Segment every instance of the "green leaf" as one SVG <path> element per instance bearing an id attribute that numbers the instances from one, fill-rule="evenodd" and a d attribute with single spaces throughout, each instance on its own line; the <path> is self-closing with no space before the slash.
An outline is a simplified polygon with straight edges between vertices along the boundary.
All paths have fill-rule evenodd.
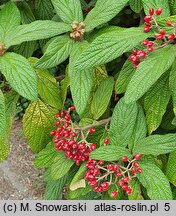
<path id="1" fill-rule="evenodd" d="M 117 104 L 113 112 L 112 119 L 110 125 L 110 134 L 111 144 L 115 145 L 126 146 L 130 143 L 131 139 L 132 138 L 138 112 L 138 107 L 136 103 L 130 104 L 128 105 L 124 103 L 124 99 L 121 99 Z"/>
<path id="2" fill-rule="evenodd" d="M 147 190 L 147 193 L 151 200 L 172 200 L 172 194 L 169 182 L 168 180 L 162 171 L 155 165 L 149 162 L 143 161 L 142 163 L 142 161 L 138 163 L 142 169 L 142 173 L 137 175 L 138 179 Z"/>
<path id="3" fill-rule="evenodd" d="M 51 106 L 52 106 L 58 109 L 58 110 L 62 108 L 63 104 L 61 92 L 55 78 L 48 72 L 50 71 L 39 69 L 35 69 L 36 73 L 38 77 L 38 92 L 40 96 L 43 101 Z M 29 60 L 30 64 L 34 67 L 34 66 L 38 60 L 37 58 L 31 57 Z"/>
<path id="4" fill-rule="evenodd" d="M 30 65 L 28 61 L 23 56 L 10 52 L 9 52 L 0 58 L 0 66 L 1 70 L 5 77 L 12 87 L 14 89 L 21 95 L 26 98 L 30 100 L 36 100 L 38 96 L 37 83 L 37 78 L 33 69 Z"/>
<path id="5" fill-rule="evenodd" d="M 39 100 L 35 102 L 31 102 L 28 108 L 27 109 L 23 119 L 23 126 L 24 134 L 27 139 L 29 145 L 33 151 L 37 153 L 42 150 L 51 139 L 49 135 L 50 134 L 50 130 L 52 129 L 55 122 L 55 115 L 57 112 L 57 110 L 44 103 L 40 100 Z"/>
<path id="6" fill-rule="evenodd" d="M 70 82 L 68 74 L 68 68 L 66 68 L 65 77 L 60 83 L 61 94 L 63 105 L 64 105 L 67 95 L 67 91 L 69 86 L 70 86 Z"/>
<path id="7" fill-rule="evenodd" d="M 20 13 L 18 9 L 13 2 L 9 1 L 8 4 L 7 2 L 1 11 L 0 14 L 0 23 L 2 27 L 5 34 L 6 35 L 17 26 L 20 25 L 21 20 L 20 15 Z"/>
<path id="8" fill-rule="evenodd" d="M 35 12 L 37 19 L 45 20 L 49 20 L 53 18 L 54 14 L 54 9 L 52 5 L 51 0 L 35 0 Z"/>
<path id="9" fill-rule="evenodd" d="M 52 164 L 55 158 L 58 154 L 58 152 L 54 146 L 54 143 L 53 142 L 49 142 L 51 143 L 47 144 L 46 148 L 45 148 L 39 152 L 39 153 L 36 157 L 34 162 L 34 166 L 37 168 L 49 168 Z"/>
<path id="10" fill-rule="evenodd" d="M 69 57 L 74 41 L 67 36 L 59 36 L 50 40 L 46 45 L 46 47 L 47 47 L 45 52 L 41 59 L 37 62 L 36 67 L 45 69 L 54 67 L 58 65 L 64 61 Z"/>
<path id="11" fill-rule="evenodd" d="M 162 13 L 159 18 L 164 17 L 170 16 L 170 11 L 168 1 L 162 0 L 151 0 L 145 1 L 147 0 L 142 0 L 144 8 L 144 10 L 147 16 L 149 14 L 149 10 L 150 8 L 154 8 L 155 10 L 159 8 L 162 8 Z"/>
<path id="12" fill-rule="evenodd" d="M 135 28 L 121 29 L 117 28 L 112 31 L 112 29 L 110 32 L 103 34 L 98 37 L 88 46 L 80 56 L 77 62 L 76 63 L 76 67 L 81 69 L 100 65 L 104 64 L 113 60 L 120 56 L 124 53 L 131 50 L 132 49 L 142 41 L 148 37 L 150 37 L 150 33 L 148 34 L 144 33 L 142 29 L 142 28 L 137 27 L 139 28 Z"/>
<path id="13" fill-rule="evenodd" d="M 35 17 L 33 13 L 31 8 L 27 2 L 23 1 L 22 2 L 18 2 L 18 9 L 20 10 L 21 20 L 22 24 L 27 24 L 32 22 L 35 21 Z"/>
<path id="14" fill-rule="evenodd" d="M 6 159 L 7 158 L 10 147 L 10 146 L 1 136 L 0 139 L 0 163 Z"/>
<path id="15" fill-rule="evenodd" d="M 53 4 L 56 11 L 56 12 L 59 16 L 65 23 L 69 23 L 70 25 L 74 21 L 82 22 L 83 20 L 82 8 L 81 7 L 80 0 L 51 0 Z"/>
<path id="16" fill-rule="evenodd" d="M 53 163 L 51 167 L 51 176 L 53 180 L 57 180 L 63 177 L 70 169 L 74 163 L 74 161 L 70 160 L 69 159 L 64 157 L 64 153 L 63 152 L 59 152 L 59 155 L 56 157 L 55 158 Z"/>
<path id="17" fill-rule="evenodd" d="M 138 141 L 134 147 L 133 151 L 134 155 L 135 153 L 139 153 L 147 155 L 152 155 L 157 156 L 161 154 L 164 154 L 169 153 L 176 150 L 176 135 L 174 134 L 168 134 L 164 135 L 152 135 L 143 139 Z"/>
<path id="18" fill-rule="evenodd" d="M 176 61 L 175 61 L 172 66 L 171 69 L 169 79 L 169 88 L 171 92 L 171 94 L 173 101 L 173 105 L 175 109 L 176 105 L 176 68 L 175 70 L 176 65 Z"/>
<path id="19" fill-rule="evenodd" d="M 170 0 L 168 1 L 170 6 L 171 11 L 171 15 L 172 15 L 176 14 L 176 1 L 174 0 Z"/>
<path id="20" fill-rule="evenodd" d="M 88 185 L 84 188 L 80 188 L 74 191 L 68 190 L 67 197 L 68 200 L 75 200 L 76 199 L 77 200 L 81 197 L 87 194 L 92 191 L 92 187 L 89 185 Z"/>
<path id="21" fill-rule="evenodd" d="M 150 55 L 144 61 L 140 63 L 137 70 L 136 71 L 129 84 L 125 95 L 125 101 L 126 103 L 130 103 L 136 101 L 147 92 L 152 85 L 161 77 L 164 72 L 168 70 L 173 63 L 175 59 L 175 46 L 169 45 L 159 50 L 155 51 Z"/>
<path id="22" fill-rule="evenodd" d="M 97 120 L 98 119 L 101 117 L 106 110 L 110 101 L 111 98 L 114 85 L 114 79 L 112 77 L 108 77 L 103 81 L 101 83 L 97 90 L 93 96 L 93 98 L 91 106 L 91 111 L 93 115 L 93 118 Z"/>
<path id="23" fill-rule="evenodd" d="M 170 153 L 167 165 L 166 171 L 166 175 L 171 183 L 175 186 L 176 186 L 176 151 L 175 151 L 171 153 Z"/>
<path id="24" fill-rule="evenodd" d="M 7 48 L 14 45 L 20 44 L 23 42 L 27 41 L 31 41 L 49 38 L 57 35 L 62 34 L 66 32 L 71 31 L 71 26 L 67 24 L 61 22 L 49 21 L 41 20 L 39 21 L 35 21 L 29 24 L 21 25 L 15 28 L 10 32 L 9 33 L 4 42 Z"/>
<path id="25" fill-rule="evenodd" d="M 1 136 L 5 133 L 4 129 L 5 131 L 6 117 L 6 113 L 5 100 L 4 96 L 1 90 L 0 91 L 0 136 Z"/>
<path id="26" fill-rule="evenodd" d="M 148 127 L 149 134 L 150 134 L 158 128 L 161 123 L 164 113 L 166 112 L 167 106 L 169 102 L 170 97 L 169 82 L 168 77 L 169 79 L 168 73 L 165 73 L 156 83 L 156 84 L 152 86 L 146 94 L 144 100 L 144 108 L 146 112 L 146 120 Z"/>
<path id="27" fill-rule="evenodd" d="M 130 187 L 132 188 L 133 192 L 131 195 L 128 195 L 128 199 L 131 200 L 144 200 L 144 199 L 141 194 L 140 184 L 138 180 L 136 179 L 132 179 L 130 182 Z"/>
<path id="28" fill-rule="evenodd" d="M 107 22 L 117 15 L 125 6 L 127 4 L 128 0 L 98 0 L 95 6 L 88 14 L 84 22 L 85 22 L 86 27 L 86 31 L 90 31 L 94 29 L 94 28 Z"/>
<path id="29" fill-rule="evenodd" d="M 130 149 L 131 150 L 133 149 L 134 145 L 142 139 L 146 137 L 147 132 L 147 128 L 144 112 L 142 106 L 138 104 L 138 112 L 137 116 L 136 121 L 133 132 L 130 142 L 129 142 L 128 146 Z"/>
<path id="30" fill-rule="evenodd" d="M 85 173 L 87 170 L 86 166 L 85 168 L 85 163 L 82 163 L 79 169 L 73 178 L 73 179 L 70 184 L 70 190 L 73 191 L 77 190 L 79 188 L 85 188 L 86 186 L 86 184 L 84 179 Z"/>
<path id="31" fill-rule="evenodd" d="M 57 180 L 54 180 L 50 179 L 47 183 L 45 190 L 44 199 L 47 200 L 58 200 L 60 195 L 62 195 L 63 189 L 67 179 L 68 175 L 67 174 L 61 178 Z"/>
<path id="32" fill-rule="evenodd" d="M 115 89 L 117 94 L 120 94 L 125 92 L 130 81 L 135 72 L 134 66 L 133 65 L 131 61 L 127 60 L 123 66 L 120 72 L 116 82 Z"/>
<path id="33" fill-rule="evenodd" d="M 74 103 L 74 104 L 79 115 L 83 115 L 88 105 L 89 99 L 93 85 L 93 69 L 86 69 L 80 70 L 75 69 L 75 62 L 84 49 L 87 45 L 87 42 L 83 42 L 85 43 L 77 43 L 73 48 L 70 58 L 70 62 L 68 70 L 68 76 L 69 74 L 71 92 Z"/>
<path id="34" fill-rule="evenodd" d="M 137 13 L 140 13 L 143 7 L 143 3 L 142 0 L 129 0 L 129 4 L 132 10 Z"/>
<path id="35" fill-rule="evenodd" d="M 116 146 L 110 145 L 108 146 L 103 146 L 97 149 L 92 152 L 91 151 L 90 157 L 93 159 L 97 160 L 112 161 L 117 161 L 121 159 L 125 155 L 130 158 L 131 156 L 130 151 L 127 149 L 123 147 L 119 146 Z"/>

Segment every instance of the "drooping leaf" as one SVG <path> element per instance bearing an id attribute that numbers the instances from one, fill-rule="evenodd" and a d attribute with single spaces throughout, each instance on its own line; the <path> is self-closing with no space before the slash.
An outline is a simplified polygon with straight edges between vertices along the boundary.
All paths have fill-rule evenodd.
<path id="1" fill-rule="evenodd" d="M 80 0 L 51 0 L 53 4 L 56 11 L 56 12 L 59 16 L 65 23 L 69 23 L 70 25 L 74 21 L 82 22 L 83 20 L 82 8 L 81 7 Z"/>
<path id="2" fill-rule="evenodd" d="M 138 112 L 138 107 L 136 103 L 130 104 L 128 105 L 124 103 L 124 99 L 121 99 L 116 106 L 113 112 L 112 119 L 110 125 L 110 134 L 111 144 L 115 145 L 126 146 L 130 143 L 131 139 L 132 138 L 135 125 Z"/>
<path id="3" fill-rule="evenodd" d="M 0 23 L 3 29 L 4 34 L 6 35 L 17 26 L 20 25 L 21 20 L 20 15 L 20 13 L 18 9 L 13 2 L 9 1 L 8 4 L 7 2 L 1 11 L 0 14 Z M 2 35 L 0 36 L 1 38 L 2 36 Z"/>
<path id="4" fill-rule="evenodd" d="M 156 84 L 152 86 L 146 94 L 144 100 L 144 106 L 146 114 L 146 120 L 148 127 L 149 134 L 150 134 L 158 128 L 161 123 L 163 116 L 166 111 L 168 103 L 169 103 L 170 97 L 169 82 L 168 77 L 169 79 L 168 73 L 165 73 L 156 83 Z"/>
<path id="5" fill-rule="evenodd" d="M 167 165 L 166 171 L 166 175 L 171 183 L 175 186 L 176 186 L 176 151 L 175 151 L 171 153 L 170 153 Z"/>
<path id="6" fill-rule="evenodd" d="M 110 101 L 112 95 L 112 91 L 114 86 L 114 81 L 112 77 L 110 77 L 101 82 L 100 86 L 97 89 L 97 90 L 93 96 L 93 98 L 91 106 L 91 111 L 93 115 L 93 118 L 97 120 L 98 119 L 101 117 L 106 110 Z"/>
<path id="7" fill-rule="evenodd" d="M 37 78 L 35 74 L 34 70 L 30 65 L 28 61 L 22 56 L 15 53 L 9 52 L 10 53 L 5 53 L 5 55 L 0 58 L 0 67 L 2 72 L 12 87 L 14 89 L 21 95 L 26 98 L 30 100 L 36 100 L 38 96 L 37 83 Z"/>
<path id="8" fill-rule="evenodd" d="M 75 62 L 79 56 L 85 48 L 87 46 L 87 42 L 83 42 L 85 43 L 78 43 L 74 45 L 70 58 L 70 62 L 68 70 L 68 76 L 69 74 L 71 92 L 74 103 L 77 111 L 79 115 L 83 115 L 88 105 L 90 95 L 92 87 L 93 87 L 93 68 L 80 70 L 79 69 L 75 69 Z"/>
<path id="9" fill-rule="evenodd" d="M 53 163 L 51 167 L 51 176 L 53 180 L 57 180 L 63 177 L 70 169 L 74 163 L 74 161 L 70 160 L 69 159 L 64 157 L 64 153 L 62 152 L 58 152 L 58 156 L 56 157 L 55 158 Z"/>
<path id="10" fill-rule="evenodd" d="M 58 22 L 47 20 L 48 21 L 42 20 L 38 21 L 35 21 L 29 24 L 21 25 L 13 29 L 8 35 L 5 39 L 5 43 L 6 47 L 11 47 L 9 46 L 20 44 L 23 42 L 27 41 L 31 41 L 49 38 L 57 35 L 62 34 L 66 32 L 71 31 L 71 27 L 69 24 L 61 23 L 63 22 Z"/>
<path id="11" fill-rule="evenodd" d="M 144 10 L 147 15 L 149 14 L 149 10 L 150 8 L 154 8 L 155 10 L 159 8 L 162 8 L 162 15 L 161 13 L 160 18 L 162 17 L 166 17 L 170 16 L 170 10 L 169 6 L 168 1 L 162 0 L 151 0 L 145 1 L 147 0 L 142 0 L 144 8 Z"/>
<path id="12" fill-rule="evenodd" d="M 134 155 L 135 153 L 139 153 L 147 155 L 152 155 L 157 156 L 157 155 L 169 153 L 176 150 L 176 135 L 174 134 L 167 134 L 165 135 L 152 135 L 143 139 L 138 141 L 134 147 L 133 151 Z"/>
<path id="13" fill-rule="evenodd" d="M 55 158 L 58 154 L 58 152 L 54 146 L 54 144 L 55 143 L 51 142 L 47 144 L 46 148 L 45 148 L 39 152 L 39 153 L 36 157 L 34 162 L 34 166 L 37 168 L 49 168 L 52 164 Z"/>
<path id="14" fill-rule="evenodd" d="M 43 149 L 48 144 L 51 139 L 49 135 L 50 134 L 50 130 L 52 129 L 55 122 L 55 114 L 57 113 L 57 109 L 55 109 L 44 103 L 40 100 L 39 100 L 35 102 L 31 102 L 28 108 L 27 109 L 23 119 L 23 126 L 24 134 L 27 139 L 29 145 L 33 151 L 37 153 Z"/>
<path id="15" fill-rule="evenodd" d="M 117 94 L 120 94 L 125 92 L 130 81 L 135 72 L 135 70 L 133 64 L 132 65 L 131 61 L 127 60 L 123 66 L 122 70 L 120 72 L 116 82 L 115 89 Z"/>
<path id="16" fill-rule="evenodd" d="M 132 10 L 137 13 L 140 13 L 143 7 L 143 3 L 142 0 L 129 0 L 129 4 Z"/>
<path id="17" fill-rule="evenodd" d="M 91 153 L 90 157 L 93 159 L 97 160 L 112 161 L 116 161 L 122 159 L 123 156 L 125 155 L 130 158 L 131 156 L 130 151 L 127 149 L 123 147 L 119 146 L 116 146 L 111 145 L 107 146 L 103 146 L 97 149 L 92 152 Z"/>
<path id="18" fill-rule="evenodd" d="M 50 40 L 46 46 L 47 47 L 45 52 L 41 59 L 37 62 L 36 67 L 45 69 L 54 67 L 58 65 L 64 61 L 69 57 L 74 41 L 69 38 L 71 37 L 65 36 L 59 36 Z"/>
<path id="19" fill-rule="evenodd" d="M 125 6 L 127 4 L 128 0 L 98 0 L 96 3 L 95 7 L 89 12 L 84 22 L 85 22 L 86 27 L 86 31 L 90 31 L 94 29 L 96 27 L 107 22 L 117 15 Z"/>
<path id="20" fill-rule="evenodd" d="M 150 36 L 150 32 L 149 34 L 143 33 L 143 32 L 142 28 L 137 28 L 121 29 L 117 28 L 112 31 L 106 33 L 101 35 L 94 40 L 83 52 L 76 63 L 76 67 L 81 69 L 82 68 L 86 68 L 101 65 L 111 61 L 122 55 L 124 53 L 131 50 L 143 40 Z"/>
<path id="21" fill-rule="evenodd" d="M 128 86 L 125 96 L 125 101 L 126 103 L 130 103 L 136 101 L 147 92 L 152 85 L 156 83 L 156 82 L 170 67 L 174 61 L 175 59 L 175 46 L 168 45 L 168 46 L 154 52 L 149 56 L 144 61 L 139 64 L 138 69 L 137 69 Z"/>
<path id="22" fill-rule="evenodd" d="M 142 173 L 137 175 L 138 179 L 147 190 L 147 193 L 151 200 L 172 200 L 172 194 L 169 182 L 168 180 L 162 171 L 155 165 L 149 162 L 143 161 L 142 163 L 142 160 L 139 164 L 142 169 Z"/>
<path id="23" fill-rule="evenodd" d="M 176 68 L 175 70 L 176 65 L 176 61 L 175 61 L 172 66 L 171 69 L 169 79 L 169 88 L 171 92 L 171 94 L 173 101 L 173 105 L 175 109 L 174 108 L 175 115 L 176 113 Z"/>

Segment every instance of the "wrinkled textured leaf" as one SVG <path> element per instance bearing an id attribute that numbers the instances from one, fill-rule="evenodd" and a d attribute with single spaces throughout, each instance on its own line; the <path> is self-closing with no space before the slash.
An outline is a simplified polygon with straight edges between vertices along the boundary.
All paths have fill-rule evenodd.
<path id="1" fill-rule="evenodd" d="M 5 39 L 5 44 L 8 48 L 9 47 L 13 45 L 21 44 L 23 42 L 27 41 L 31 41 L 49 38 L 57 35 L 62 34 L 66 32 L 71 31 L 71 26 L 68 24 L 66 24 L 61 22 L 49 21 L 41 20 L 39 21 L 35 21 L 29 24 L 21 25 L 13 29 L 8 35 Z"/>
<path id="2" fill-rule="evenodd" d="M 54 9 L 52 5 L 51 0 L 35 0 L 35 12 L 37 19 L 45 20 L 49 20 L 53 18 L 52 17 L 54 16 Z"/>
<path id="3" fill-rule="evenodd" d="M 130 151 L 127 149 L 120 146 L 116 146 L 111 145 L 107 146 L 103 146 L 97 149 L 92 152 L 91 153 L 90 157 L 93 159 L 99 160 L 110 161 L 117 161 L 121 159 L 125 155 L 130 158 L 131 156 Z"/>
<path id="4" fill-rule="evenodd" d="M 138 141 L 135 146 L 133 150 L 133 153 L 139 153 L 147 155 L 152 155 L 157 156 L 157 155 L 169 153 L 176 150 L 176 135 L 174 134 L 168 134 L 164 135 L 152 135 L 143 139 Z"/>
<path id="5" fill-rule="evenodd" d="M 166 175 L 171 183 L 175 186 L 176 186 L 176 151 L 175 151 L 171 153 L 170 153 L 167 165 L 166 171 Z"/>
<path id="6" fill-rule="evenodd" d="M 144 100 L 144 106 L 146 114 L 146 121 L 148 126 L 148 130 L 150 134 L 158 128 L 161 123 L 164 113 L 166 112 L 167 106 L 169 102 L 170 97 L 169 82 L 168 77 L 169 79 L 168 73 L 165 73 L 156 83 L 154 86 L 152 86 L 146 94 Z"/>
<path id="7" fill-rule="evenodd" d="M 5 133 L 4 129 L 5 131 L 6 117 L 6 112 L 5 101 L 4 96 L 1 90 L 0 91 L 0 136 L 1 136 Z"/>
<path id="8" fill-rule="evenodd" d="M 83 16 L 81 7 L 80 0 L 51 0 L 53 4 L 56 11 L 56 12 L 62 20 L 66 23 L 73 23 L 76 19 L 76 21 L 81 22 L 83 21 Z"/>
<path id="9" fill-rule="evenodd" d="M 162 171 L 155 165 L 149 162 L 143 161 L 142 163 L 142 160 L 139 164 L 143 171 L 142 172 L 142 173 L 137 176 L 139 180 L 142 184 L 147 190 L 147 193 L 151 200 L 172 200 L 172 194 L 169 182 L 168 180 Z"/>
<path id="10" fill-rule="evenodd" d="M 56 157 L 55 158 L 53 163 L 51 167 L 51 176 L 53 180 L 57 180 L 63 177 L 70 169 L 74 163 L 74 161 L 70 160 L 69 159 L 64 157 L 64 153 L 62 152 L 58 152 L 58 156 Z"/>
<path id="11" fill-rule="evenodd" d="M 86 31 L 90 31 L 94 29 L 96 27 L 107 22 L 117 15 L 124 7 L 127 4 L 128 0 L 98 0 L 95 6 L 88 14 L 84 22 L 85 22 L 86 27 Z"/>
<path id="12" fill-rule="evenodd" d="M 131 200 L 144 200 L 144 199 L 141 194 L 140 184 L 138 180 L 136 179 L 132 179 L 130 182 L 130 187 L 132 188 L 133 192 L 131 195 L 128 195 L 128 199 Z"/>
<path id="13" fill-rule="evenodd" d="M 131 61 L 127 60 L 123 66 L 122 70 L 120 72 L 116 82 L 115 89 L 117 94 L 120 94 L 125 92 L 130 81 L 135 72 L 134 66 L 133 65 Z"/>
<path id="14" fill-rule="evenodd" d="M 175 61 L 171 68 L 169 79 L 169 89 L 170 89 L 173 101 L 173 105 L 175 109 L 176 107 L 176 61 Z"/>
<path id="15" fill-rule="evenodd" d="M 137 116 L 138 112 L 138 107 L 136 103 L 131 104 L 127 105 L 124 103 L 124 99 L 121 99 L 116 106 L 113 113 L 112 118 L 110 125 L 110 134 L 111 144 L 115 145 L 126 146 L 129 144 L 133 135 L 133 133 L 135 126 Z"/>
<path id="16" fill-rule="evenodd" d="M 52 129 L 55 122 L 55 115 L 57 112 L 57 110 L 44 103 L 40 100 L 36 101 L 38 102 L 31 102 L 28 108 L 27 109 L 23 119 L 23 126 L 24 134 L 27 139 L 29 145 L 33 151 L 37 153 L 43 149 L 48 144 L 51 139 L 49 135 L 50 134 L 50 130 Z"/>
<path id="17" fill-rule="evenodd" d="M 69 38 L 71 37 L 65 36 L 59 36 L 50 40 L 46 46 L 47 47 L 45 52 L 41 59 L 37 62 L 36 67 L 45 69 L 54 67 L 58 65 L 64 61 L 69 57 L 72 47 L 74 41 Z"/>
<path id="18" fill-rule="evenodd" d="M 37 83 L 37 78 L 35 74 L 34 70 L 30 65 L 28 61 L 23 56 L 10 52 L 9 52 L 0 58 L 0 67 L 2 72 L 12 87 L 14 89 L 21 95 L 26 98 L 30 100 L 36 100 L 38 96 Z"/>
<path id="19" fill-rule="evenodd" d="M 91 106 L 91 110 L 94 119 L 99 119 L 103 114 L 106 110 L 110 101 L 111 98 L 114 85 L 114 81 L 112 77 L 110 77 L 101 82 L 101 83 L 97 89 L 97 90 L 93 96 L 93 98 Z"/>
<path id="20" fill-rule="evenodd" d="M 58 152 L 54 146 L 54 143 L 53 142 L 49 142 L 51 143 L 47 144 L 46 148 L 40 151 L 38 155 L 36 157 L 34 162 L 34 166 L 37 168 L 49 168 L 52 164 L 55 158 L 58 154 Z"/>
<path id="21" fill-rule="evenodd" d="M 137 13 L 140 13 L 143 7 L 143 3 L 142 0 L 129 0 L 129 4 L 132 10 Z"/>
<path id="22" fill-rule="evenodd" d="M 143 33 L 143 32 L 142 28 L 137 28 L 121 29 L 117 28 L 112 31 L 112 30 L 109 32 L 101 35 L 94 40 L 80 56 L 77 62 L 76 63 L 76 67 L 82 69 L 80 68 L 84 68 L 91 67 L 101 65 L 111 61 L 122 55 L 124 53 L 131 50 L 143 40 L 150 36 L 150 32 L 149 34 Z"/>
<path id="23" fill-rule="evenodd" d="M 130 103 L 136 101 L 147 92 L 152 85 L 159 79 L 164 72 L 168 70 L 174 61 L 175 59 L 175 46 L 168 45 L 168 46 L 154 52 L 149 56 L 147 57 L 145 61 L 141 62 L 138 67 L 128 86 L 125 96 L 125 101 L 126 103 Z"/>

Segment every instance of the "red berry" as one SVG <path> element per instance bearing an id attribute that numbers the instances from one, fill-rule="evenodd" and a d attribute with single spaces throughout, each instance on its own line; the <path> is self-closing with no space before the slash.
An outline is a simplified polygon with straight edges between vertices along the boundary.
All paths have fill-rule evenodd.
<path id="1" fill-rule="evenodd" d="M 74 137 L 78 136 L 77 135 L 76 132 L 73 132 L 72 135 Z"/>
<path id="2" fill-rule="evenodd" d="M 91 127 L 93 128 L 90 128 L 89 132 L 91 133 L 95 133 L 95 128 Z"/>
<path id="3" fill-rule="evenodd" d="M 168 37 L 169 40 L 173 40 L 175 38 L 175 34 L 170 34 Z"/>
<path id="4" fill-rule="evenodd" d="M 71 119 L 71 117 L 68 113 L 67 115 L 66 113 L 65 118 L 66 121 L 70 121 Z"/>
<path id="5" fill-rule="evenodd" d="M 71 106 L 70 108 L 70 112 L 71 111 L 75 110 L 75 106 Z"/>
<path id="6" fill-rule="evenodd" d="M 162 13 L 162 9 L 160 8 L 159 7 L 156 11 L 156 15 L 158 16 Z"/>
<path id="7" fill-rule="evenodd" d="M 154 42 L 148 42 L 147 46 L 150 47 L 152 47 L 154 44 Z"/>
<path id="8" fill-rule="evenodd" d="M 105 182 L 101 185 L 103 189 L 103 191 L 107 191 L 109 186 L 109 183 L 107 182 Z"/>
<path id="9" fill-rule="evenodd" d="M 118 165 L 113 165 L 112 171 L 113 170 L 115 172 L 119 169 Z"/>
<path id="10" fill-rule="evenodd" d="M 90 147 L 90 151 L 94 151 L 96 149 L 96 145 L 95 144 L 91 144 Z"/>
<path id="11" fill-rule="evenodd" d="M 50 136 L 55 136 L 56 132 L 57 131 L 53 130 L 50 132 Z"/>
<path id="12" fill-rule="evenodd" d="M 122 188 L 124 190 L 128 190 L 128 185 L 123 185 Z"/>
<path id="13" fill-rule="evenodd" d="M 129 161 L 128 160 L 128 157 L 127 156 L 123 156 L 122 160 L 125 162 Z"/>
<path id="14" fill-rule="evenodd" d="M 133 192 L 131 188 L 128 188 L 126 191 L 126 193 L 129 195 L 133 193 L 131 192 Z"/>
<path id="15" fill-rule="evenodd" d="M 134 162 L 133 165 L 133 167 L 138 168 L 139 166 L 138 162 Z"/>
<path id="16" fill-rule="evenodd" d="M 158 35 L 156 38 L 156 40 L 161 40 L 165 37 L 162 35 Z"/>
<path id="17" fill-rule="evenodd" d="M 141 50 L 139 54 L 139 57 L 143 59 L 146 57 L 147 53 L 145 51 Z"/>
<path id="18" fill-rule="evenodd" d="M 155 50 L 151 47 L 149 47 L 148 50 L 148 52 L 153 52 Z"/>
<path id="19" fill-rule="evenodd" d="M 100 165 L 103 165 L 104 163 L 103 159 L 102 161 L 101 159 L 99 162 Z"/>
<path id="20" fill-rule="evenodd" d="M 150 8 L 149 11 L 150 16 L 153 16 L 154 14 L 154 8 Z"/>
<path id="21" fill-rule="evenodd" d="M 133 62 L 134 62 L 134 63 L 138 61 L 138 57 L 134 55 L 132 55 L 128 58 Z"/>
<path id="22" fill-rule="evenodd" d="M 165 35 L 166 33 L 166 31 L 162 29 L 158 32 L 162 35 Z"/>
<path id="23" fill-rule="evenodd" d="M 132 50 L 133 55 L 137 55 L 137 50 Z"/>
<path id="24" fill-rule="evenodd" d="M 145 26 L 144 31 L 146 33 L 150 31 L 150 27 L 149 26 Z"/>
<path id="25" fill-rule="evenodd" d="M 121 177 L 122 175 L 122 173 L 120 172 L 118 172 L 114 175 L 117 177 Z"/>
<path id="26" fill-rule="evenodd" d="M 61 113 L 62 116 L 65 116 L 66 114 L 65 110 L 64 112 L 63 110 Z"/>
<path id="27" fill-rule="evenodd" d="M 123 178 L 124 182 L 128 182 L 127 183 L 130 181 L 129 177 L 125 177 Z"/>
<path id="28" fill-rule="evenodd" d="M 136 154 L 134 158 L 137 160 L 140 160 L 141 156 L 141 154 L 137 153 L 139 154 Z"/>
<path id="29" fill-rule="evenodd" d="M 113 169 L 113 165 L 109 164 L 108 163 L 107 168 L 108 170 L 112 170 Z"/>
<path id="30" fill-rule="evenodd" d="M 171 26 L 172 26 L 173 23 L 171 21 L 167 21 L 166 24 L 166 25 Z"/>
<path id="31" fill-rule="evenodd" d="M 57 113 L 59 114 L 55 114 L 57 115 L 55 116 L 57 119 L 60 118 L 60 113 Z"/>
<path id="32" fill-rule="evenodd" d="M 136 169 L 132 168 L 131 171 L 132 174 L 134 175 L 136 173 Z"/>
<path id="33" fill-rule="evenodd" d="M 119 185 L 122 186 L 124 185 L 124 180 L 122 179 L 120 180 L 119 181 Z"/>
<path id="34" fill-rule="evenodd" d="M 110 139 L 104 139 L 104 144 L 106 144 L 107 145 L 110 141 Z"/>
<path id="35" fill-rule="evenodd" d="M 149 41 L 147 40 L 144 40 L 144 42 L 143 40 L 141 44 L 144 46 L 147 46 Z"/>
<path id="36" fill-rule="evenodd" d="M 112 191 L 111 196 L 113 198 L 117 197 L 118 193 L 117 191 Z"/>
<path id="37" fill-rule="evenodd" d="M 58 127 L 60 125 L 61 121 L 59 120 L 54 124 Z"/>
<path id="38" fill-rule="evenodd" d="M 138 168 L 137 171 L 138 173 L 142 173 L 142 169 L 140 168 Z"/>
<path id="39" fill-rule="evenodd" d="M 146 22 L 150 22 L 151 20 L 151 16 L 145 16 L 144 19 Z"/>

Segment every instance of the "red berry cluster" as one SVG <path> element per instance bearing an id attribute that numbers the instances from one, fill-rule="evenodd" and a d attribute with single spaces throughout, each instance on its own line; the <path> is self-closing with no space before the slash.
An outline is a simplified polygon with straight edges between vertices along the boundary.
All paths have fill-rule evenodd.
<path id="1" fill-rule="evenodd" d="M 142 41 L 141 45 L 145 46 L 148 49 L 140 50 L 134 50 L 133 49 L 132 54 L 129 58 L 129 59 L 133 64 L 135 68 L 137 68 L 142 58 L 143 60 L 147 55 L 149 53 L 154 51 L 154 44 L 157 49 L 162 47 L 172 42 L 175 38 L 176 34 L 174 29 L 172 34 L 167 34 L 165 30 L 160 28 L 155 18 L 155 14 L 156 16 L 160 16 L 162 13 L 162 9 L 160 8 L 159 7 L 156 11 L 152 8 L 150 8 L 149 11 L 149 15 L 145 16 L 144 19 L 145 23 L 144 24 L 144 31 L 145 33 L 149 32 L 152 28 L 156 28 L 157 30 L 156 36 L 155 37 L 156 41 L 161 41 L 161 44 L 159 44 L 155 42 L 146 40 Z M 174 28 L 174 24 L 171 21 L 167 21 L 166 24 L 168 26 L 173 26 Z"/>
<path id="2" fill-rule="evenodd" d="M 116 163 L 112 162 L 107 164 L 102 160 L 97 161 L 92 159 L 89 159 L 86 164 L 86 168 L 89 170 L 85 173 L 85 178 L 88 182 L 88 184 L 92 186 L 94 191 L 100 193 L 108 190 L 110 185 L 115 185 L 117 189 L 117 190 L 111 193 L 111 197 L 115 197 L 118 195 L 118 189 L 117 185 L 118 185 L 128 194 L 132 194 L 132 188 L 128 185 L 130 185 L 131 178 L 132 179 L 136 177 L 136 173 L 141 173 L 143 169 L 139 168 L 139 167 L 137 160 L 140 160 L 141 156 L 140 154 L 136 154 L 134 158 L 130 161 L 127 156 L 124 156 L 120 162 Z"/>
<path id="3" fill-rule="evenodd" d="M 87 161 L 89 158 L 90 152 L 96 149 L 96 145 L 92 143 L 88 143 L 85 139 L 85 137 L 82 139 L 81 135 L 84 135 L 80 128 L 77 128 L 75 124 L 72 123 L 70 112 L 76 109 L 75 108 L 74 106 L 70 107 L 68 111 L 63 111 L 55 115 L 57 120 L 55 124 L 57 128 L 56 130 L 52 130 L 50 134 L 50 135 L 54 137 L 54 142 L 55 146 L 58 151 L 64 151 L 65 153 L 65 157 L 75 161 L 76 165 L 81 165 L 79 164 L 83 161 Z M 90 128 L 87 134 L 96 132 L 94 128 Z M 77 139 L 78 140 L 80 141 L 78 143 Z"/>

